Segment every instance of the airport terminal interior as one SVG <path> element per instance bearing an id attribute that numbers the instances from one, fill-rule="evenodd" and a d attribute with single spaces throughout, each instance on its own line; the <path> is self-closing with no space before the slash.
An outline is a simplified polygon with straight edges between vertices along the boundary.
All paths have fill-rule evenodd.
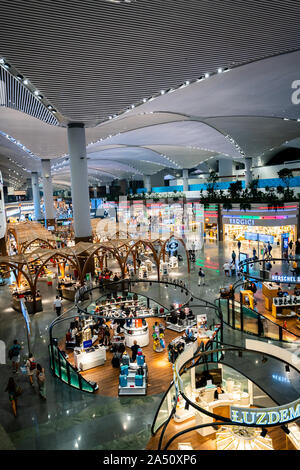
<path id="1" fill-rule="evenodd" d="M 300 449 L 300 76 L 300 1 L 284 0 L 62 0 L 1 0 L 0 68 L 0 450 L 197 451 L 253 450 L 295 451 Z"/>

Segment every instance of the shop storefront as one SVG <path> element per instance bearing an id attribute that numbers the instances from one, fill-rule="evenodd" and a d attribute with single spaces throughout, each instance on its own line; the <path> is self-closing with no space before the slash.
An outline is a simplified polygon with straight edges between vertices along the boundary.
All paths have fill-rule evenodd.
<path id="1" fill-rule="evenodd" d="M 216 204 L 210 204 L 204 207 L 204 236 L 206 240 L 218 241 L 218 205 Z"/>
<path id="2" fill-rule="evenodd" d="M 250 246 L 257 245 L 260 241 L 262 245 L 269 242 L 273 245 L 278 246 L 282 246 L 283 235 L 294 242 L 296 241 L 298 236 L 297 225 L 297 220 L 299 208 L 297 203 L 290 203 L 276 209 L 269 209 L 267 205 L 252 204 L 250 210 L 240 210 L 239 205 L 234 205 L 231 210 L 222 209 L 222 220 L 224 237 L 229 241 L 234 242 L 238 241 L 245 242 Z"/>

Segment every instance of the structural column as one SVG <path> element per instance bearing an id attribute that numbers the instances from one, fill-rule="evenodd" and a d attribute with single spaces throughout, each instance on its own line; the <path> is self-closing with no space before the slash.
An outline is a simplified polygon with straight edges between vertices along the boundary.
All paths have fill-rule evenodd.
<path id="1" fill-rule="evenodd" d="M 182 173 L 183 185 L 183 191 L 188 191 L 189 189 L 188 181 L 189 173 L 188 169 L 183 169 Z"/>
<path id="2" fill-rule="evenodd" d="M 36 172 L 32 172 L 31 175 L 32 196 L 33 198 L 34 210 L 35 220 L 41 220 L 42 218 L 41 210 L 40 205 L 40 197 L 39 182 L 38 173 Z"/>
<path id="3" fill-rule="evenodd" d="M 45 216 L 46 226 L 53 226 L 55 223 L 54 202 L 53 199 L 53 189 L 51 171 L 51 164 L 49 159 L 45 159 L 47 160 L 42 160 L 42 168 L 43 188 L 43 192 L 45 212 Z"/>
<path id="4" fill-rule="evenodd" d="M 110 193 L 110 187 L 108 183 L 106 186 L 106 195 L 109 195 Z"/>
<path id="5" fill-rule="evenodd" d="M 151 179 L 150 175 L 144 175 L 144 186 L 146 190 L 147 193 L 151 193 L 152 188 L 151 185 Z"/>
<path id="6" fill-rule="evenodd" d="M 92 241 L 92 232 L 90 218 L 90 201 L 89 196 L 88 173 L 86 150 L 85 129 L 83 123 L 70 123 L 68 127 L 68 140 L 70 160 L 72 197 L 73 217 L 73 223 L 75 235 L 75 243 L 82 241 Z"/>
<path id="7" fill-rule="evenodd" d="M 251 170 L 252 166 L 252 159 L 251 157 L 247 157 L 246 159 L 245 157 L 245 185 L 247 189 L 252 181 L 252 174 Z"/>
<path id="8" fill-rule="evenodd" d="M 232 170 L 233 162 L 231 158 L 223 158 L 218 160 L 219 166 L 219 177 L 231 177 L 232 175 Z"/>

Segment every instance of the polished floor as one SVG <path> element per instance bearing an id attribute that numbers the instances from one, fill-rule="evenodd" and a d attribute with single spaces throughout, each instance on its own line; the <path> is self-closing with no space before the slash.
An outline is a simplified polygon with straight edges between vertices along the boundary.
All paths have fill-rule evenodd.
<path id="1" fill-rule="evenodd" d="M 11 372 L 10 364 L 0 364 L 0 386 L 3 391 L 0 397 L 1 423 L 0 430 L 0 447 L 12 446 L 17 449 L 145 449 L 151 435 L 150 428 L 163 393 L 150 394 L 144 397 L 129 397 L 105 396 L 101 394 L 91 395 L 72 389 L 51 376 L 47 351 L 49 326 L 55 317 L 53 302 L 56 293 L 54 287 L 49 287 L 41 281 L 39 287 L 43 296 L 44 311 L 31 317 L 31 349 L 37 360 L 45 367 L 47 379 L 47 401 L 43 401 L 38 397 L 37 386 L 32 389 L 26 376 L 20 373 L 15 376 L 23 391 L 18 404 L 18 415 L 15 419 L 10 408 L 7 394 L 4 390 Z M 197 256 L 198 262 L 203 265 L 206 276 L 204 286 L 198 287 L 198 266 L 192 266 L 191 275 L 187 275 L 185 265 L 181 265 L 179 277 L 188 283 L 194 294 L 211 301 L 217 296 L 221 285 L 227 285 L 232 279 L 225 278 L 222 267 L 225 261 L 231 258 L 232 244 L 222 245 L 207 241 L 203 249 Z M 292 370 L 289 374 L 289 384 L 277 383 L 272 377 L 274 373 L 286 375 L 283 364 L 278 361 L 269 359 L 266 364 L 256 363 L 257 357 L 251 354 L 243 360 L 227 353 L 226 358 L 229 365 L 234 363 L 237 367 L 246 366 L 250 378 L 255 376 L 259 382 L 264 383 L 276 403 L 285 403 L 300 394 L 299 374 Z M 27 355 L 26 329 L 22 315 L 12 310 L 10 306 L 10 297 L 8 286 L 0 287 L 0 338 L 9 347 L 15 338 L 23 342 L 22 359 Z M 224 341 L 231 344 L 244 344 L 245 335 L 225 327 L 224 334 Z M 165 293 L 153 291 L 153 296 L 157 295 L 168 306 L 172 298 L 178 295 L 178 290 L 173 292 L 169 289 L 165 289 Z M 205 312 L 204 308 L 192 307 L 195 313 Z M 64 309 L 72 308 L 72 304 L 64 300 Z M 196 297 L 192 305 L 197 305 Z"/>

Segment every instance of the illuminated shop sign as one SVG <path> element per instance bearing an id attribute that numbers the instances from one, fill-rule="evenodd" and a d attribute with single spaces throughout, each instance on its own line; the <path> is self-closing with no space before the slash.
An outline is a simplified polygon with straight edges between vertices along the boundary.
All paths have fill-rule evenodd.
<path id="1" fill-rule="evenodd" d="M 262 426 L 268 426 L 272 425 L 285 423 L 293 421 L 300 417 L 300 399 L 299 399 L 289 404 L 274 408 L 254 409 L 249 409 L 234 407 L 230 407 L 230 417 L 233 422 L 242 424 Z"/>
<path id="2" fill-rule="evenodd" d="M 295 276 L 277 275 L 272 275 L 272 281 L 278 282 L 293 283 L 300 283 L 300 276 Z"/>
<path id="3" fill-rule="evenodd" d="M 239 225 L 243 225 L 254 226 L 255 222 L 253 219 L 249 219 L 235 218 L 230 218 L 229 220 L 229 224 Z"/>

